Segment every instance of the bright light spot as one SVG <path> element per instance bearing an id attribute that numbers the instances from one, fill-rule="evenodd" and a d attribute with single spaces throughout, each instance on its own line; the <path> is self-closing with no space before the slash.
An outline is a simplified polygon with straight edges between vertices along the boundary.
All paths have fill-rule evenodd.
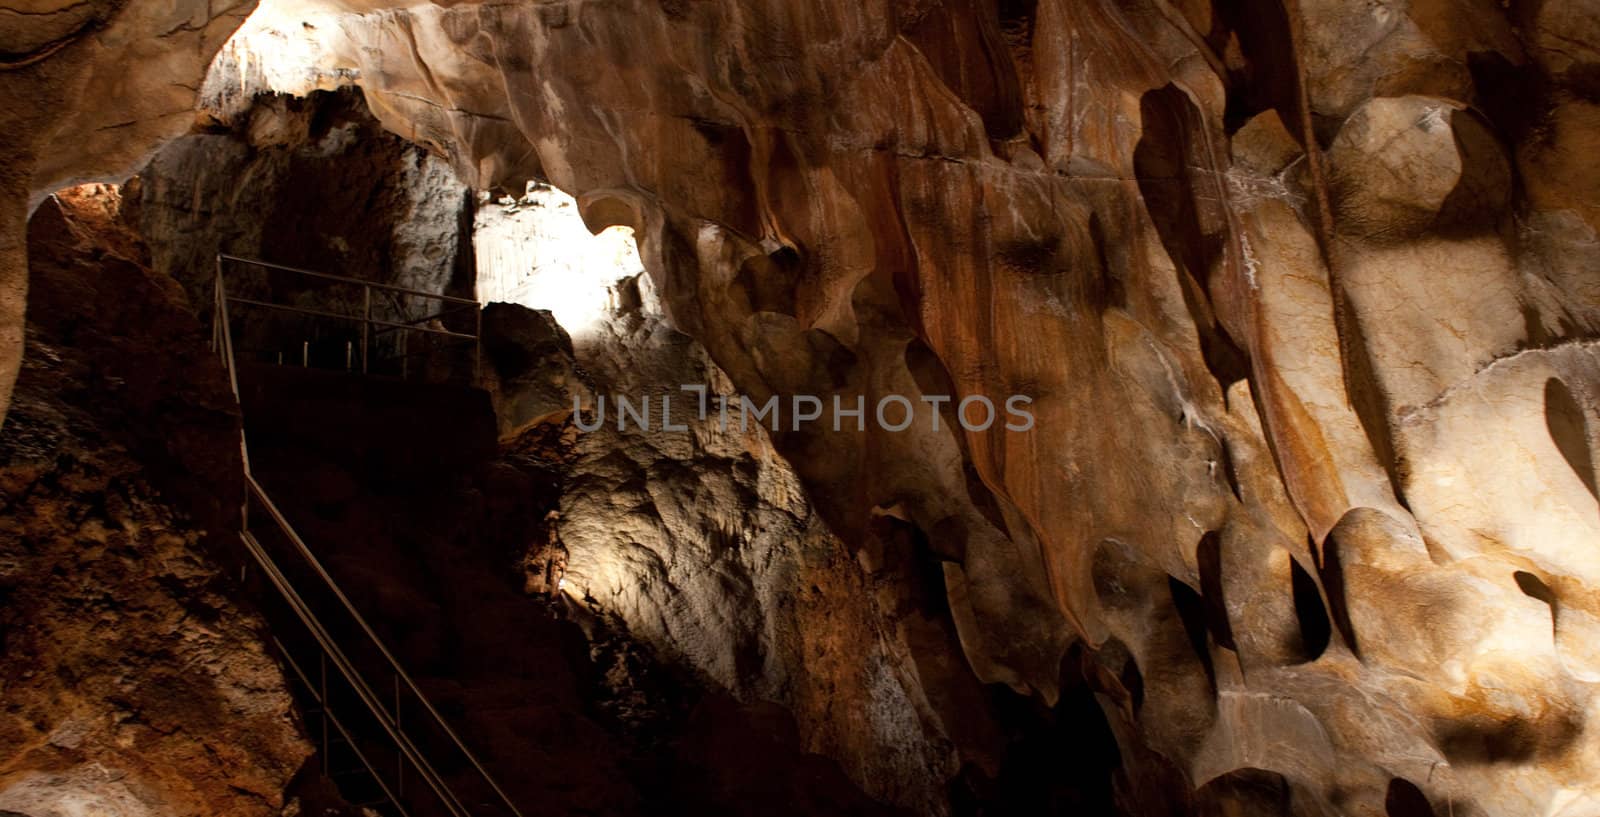
<path id="1" fill-rule="evenodd" d="M 300 0 L 262 0 L 213 59 L 200 95 L 205 105 L 219 112 L 232 114 L 247 109 L 257 93 L 269 91 L 302 97 L 315 90 L 330 90 L 352 84 L 357 72 L 356 64 L 342 55 L 351 46 L 342 28 L 339 5 Z"/>
<path id="2" fill-rule="evenodd" d="M 551 311 L 556 319 L 575 339 L 591 331 L 613 310 L 615 283 L 643 271 L 630 227 L 613 226 L 596 235 L 589 233 L 571 196 L 546 185 L 530 183 L 522 199 L 505 198 L 494 203 L 481 196 L 473 236 L 479 298 L 484 302 L 506 302 Z"/>
<path id="3" fill-rule="evenodd" d="M 74 766 L 61 773 L 24 772 L 7 780 L 0 792 L 0 813 L 38 815 L 42 817 L 151 817 L 156 811 L 171 813 L 171 804 L 156 801 L 153 805 L 161 807 L 154 810 L 147 803 L 148 794 L 142 797 L 135 794 L 134 787 L 143 788 L 139 778 L 119 769 L 110 769 L 96 763 Z"/>
<path id="4" fill-rule="evenodd" d="M 558 580 L 558 591 L 564 590 L 565 586 L 565 580 L 566 579 L 562 578 Z"/>

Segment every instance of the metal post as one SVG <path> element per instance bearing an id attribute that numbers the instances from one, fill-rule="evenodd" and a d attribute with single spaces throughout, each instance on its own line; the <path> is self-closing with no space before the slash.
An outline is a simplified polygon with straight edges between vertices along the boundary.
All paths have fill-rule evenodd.
<path id="1" fill-rule="evenodd" d="M 247 487 L 245 494 L 244 499 L 241 505 L 241 531 L 248 532 L 250 524 L 249 512 L 250 502 L 250 492 Z M 249 562 L 246 560 L 240 564 L 240 578 L 241 586 L 247 582 Z"/>
<path id="2" fill-rule="evenodd" d="M 223 272 L 223 260 L 220 254 L 215 258 L 215 274 L 214 287 L 215 297 L 213 307 L 213 324 L 216 328 L 213 334 L 214 340 L 217 344 L 215 348 L 219 351 L 223 348 L 221 334 L 225 328 L 222 324 L 221 311 L 224 305 L 225 291 L 222 278 Z"/>
<path id="3" fill-rule="evenodd" d="M 309 340 L 303 341 L 302 348 L 302 367 L 308 367 L 309 355 Z"/>
<path id="4" fill-rule="evenodd" d="M 400 680 L 399 675 L 394 675 L 394 709 L 393 718 L 397 732 L 401 730 L 401 703 Z M 404 796 L 404 756 L 402 752 L 397 757 L 396 796 Z"/>
<path id="5" fill-rule="evenodd" d="M 361 342 L 361 351 L 362 373 L 367 375 L 368 371 L 369 338 L 372 316 L 371 293 L 371 286 L 363 285 L 364 300 Z"/>
<path id="6" fill-rule="evenodd" d="M 331 771 L 329 749 L 328 729 L 329 721 L 328 713 L 329 703 L 327 696 L 326 652 L 319 652 L 319 695 L 323 762 L 325 778 Z"/>
<path id="7" fill-rule="evenodd" d="M 219 350 L 220 346 L 218 335 L 218 323 L 217 304 L 220 299 L 220 288 L 221 284 L 219 271 L 218 276 L 214 279 L 213 294 L 213 308 L 211 340 L 211 351 L 216 354 Z"/>
<path id="8" fill-rule="evenodd" d="M 349 341 L 346 342 L 346 369 L 348 373 L 352 368 L 352 343 Z"/>

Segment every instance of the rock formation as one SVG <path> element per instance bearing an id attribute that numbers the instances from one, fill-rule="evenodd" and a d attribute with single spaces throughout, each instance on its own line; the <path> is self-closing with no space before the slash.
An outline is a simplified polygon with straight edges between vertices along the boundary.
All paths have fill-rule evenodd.
<path id="1" fill-rule="evenodd" d="M 47 201 L 32 221 L 29 350 L 0 448 L 0 635 L 5 647 L 0 673 L 5 705 L 0 715 L 0 811 L 32 815 L 275 815 L 281 812 L 290 780 L 310 751 L 295 723 L 281 671 L 258 637 L 259 620 L 239 606 L 221 574 L 219 533 L 234 519 L 242 493 L 237 418 L 220 371 L 205 349 L 205 336 L 175 283 L 150 272 L 133 234 L 120 227 L 115 189 L 66 192 Z"/>
<path id="2" fill-rule="evenodd" d="M 568 196 L 535 190 L 499 217 L 481 208 L 474 240 L 482 283 L 522 271 L 521 284 L 507 293 L 552 306 L 550 313 L 493 303 L 485 311 L 487 370 L 503 435 L 546 440 L 555 435 L 565 449 L 552 542 L 540 537 L 528 548 L 529 592 L 562 593 L 670 666 L 686 669 L 699 684 L 745 702 L 776 701 L 796 720 L 797 738 L 807 749 L 836 760 L 868 794 L 923 814 L 949 810 L 952 788 L 990 808 L 999 807 L 998 791 L 1024 812 L 1049 801 L 1044 789 L 1079 797 L 1103 795 L 1110 785 L 1103 772 L 1067 773 L 994 787 L 986 780 L 1013 775 L 1025 739 L 1006 733 L 1050 719 L 1005 712 L 1011 691 L 984 690 L 966 667 L 940 574 L 940 556 L 893 513 L 880 515 L 859 554 L 828 532 L 790 465 L 771 447 L 766 423 L 721 418 L 716 406 L 739 396 L 699 343 L 669 327 L 651 281 L 603 236 L 590 237 Z M 1052 756 L 1071 743 L 1106 750 L 1082 733 L 1051 741 L 1034 736 L 1026 751 Z M 544 242 L 500 251 L 508 218 Z M 622 418 L 621 400 L 642 411 L 647 427 Z M 580 264 L 560 257 L 562 251 L 592 241 Z M 646 684 L 622 670 L 625 689 L 610 693 L 621 698 Z M 1083 732 L 1102 719 L 1096 714 L 1074 725 Z M 551 587 L 552 560 L 559 560 L 560 582 Z"/>
<path id="3" fill-rule="evenodd" d="M 137 231 L 148 238 L 155 270 L 179 280 L 207 318 L 218 252 L 439 293 L 471 297 L 473 260 L 465 228 L 472 220 L 472 197 L 443 161 L 382 130 L 366 112 L 358 93 L 315 93 L 308 98 L 265 97 L 243 110 L 216 113 L 205 129 L 166 143 L 129 184 L 130 211 Z M 234 294 L 249 294 L 294 283 L 282 278 L 268 278 L 259 270 L 230 267 L 230 285 Z M 318 293 L 325 307 L 335 307 L 327 293 Z"/>
<path id="4" fill-rule="evenodd" d="M 668 327 L 694 340 L 735 391 L 755 398 L 911 396 L 918 411 L 909 429 L 831 433 L 825 424 L 770 435 L 827 528 L 871 575 L 890 553 L 924 549 L 970 674 L 921 675 L 921 694 L 932 699 L 975 679 L 1054 706 L 1069 689 L 1092 689 L 1118 746 L 1117 807 L 1128 813 L 1587 815 L 1600 807 L 1600 756 L 1589 738 L 1600 660 L 1586 642 L 1600 612 L 1595 444 L 1600 186 L 1588 159 L 1600 145 L 1600 10 L 1592 0 L 1239 1 L 725 2 L 419 5 L 267 2 L 223 51 L 204 92 L 215 111 L 233 111 L 264 90 L 298 95 L 354 83 L 386 128 L 448 160 L 465 183 L 481 190 L 539 177 L 574 195 L 589 227 L 631 227 Z M 90 171 L 112 173 L 167 132 L 142 125 L 112 152 L 45 141 L 89 107 L 72 103 L 2 121 L 18 158 L 7 167 L 0 306 L 15 316 L 23 201 Z M 580 534 L 604 497 L 625 498 L 627 472 L 698 462 L 744 441 L 706 438 L 698 451 L 643 451 L 567 504 L 562 530 Z M 0 75 L 7 88 L 50 70 L 106 70 L 118 53 L 80 53 L 107 36 L 15 51 L 37 61 Z M 1031 429 L 961 430 L 954 400 L 1031 397 Z M 924 711 L 923 733 L 951 735 L 951 765 L 999 775 L 981 734 L 961 732 L 951 706 Z M 722 485 L 704 468 L 683 484 L 736 495 L 751 520 L 775 503 L 757 473 Z M 662 606 L 642 583 L 610 593 L 614 607 L 650 616 Z M 702 529 L 642 533 L 692 563 Z M 699 659 L 732 686 L 746 682 L 734 654 Z M 935 664 L 940 649 L 898 632 L 892 640 Z M 157 16 L 130 0 L 104 26 Z M 919 793 L 904 801 L 933 812 L 948 806 Z M 800 627 L 801 632 L 851 632 L 835 621 Z M 785 537 L 816 530 L 802 511 Z"/>
<path id="5" fill-rule="evenodd" d="M 983 7 L 669 4 L 639 12 L 613 7 L 457 7 L 345 13 L 316 23 L 324 52 L 301 82 L 349 70 L 388 127 L 444 153 L 479 187 L 531 170 L 576 195 L 591 226 L 631 225 L 674 325 L 698 339 L 741 391 L 752 395 L 1027 394 L 1035 399 L 1033 432 L 937 433 L 927 411 L 909 433 L 775 434 L 835 532 L 859 548 L 879 514 L 900 516 L 945 557 L 945 587 L 976 675 L 1052 698 L 1069 639 L 1093 646 L 1107 706 L 1135 781 L 1171 763 L 1198 790 L 1250 768 L 1281 776 L 1301 809 L 1379 809 L 1394 779 L 1451 808 L 1514 814 L 1587 807 L 1585 660 L 1560 648 L 1563 610 L 1577 628 L 1585 618 L 1582 546 L 1596 534 L 1589 473 L 1587 346 L 1594 302 L 1580 264 L 1592 246 L 1592 197 L 1563 162 L 1596 137 L 1584 127 L 1586 50 L 1551 49 L 1551 25 L 1584 15 L 1559 5 L 1239 6 L 1043 2 Z M 223 56 L 253 54 L 247 37 Z"/>
<path id="6" fill-rule="evenodd" d="M 158 4 L 109 0 L 23 0 L 0 6 L 0 97 L 7 101 L 0 109 L 0 272 L 0 413 L 8 404 L 21 356 L 28 267 L 25 228 L 30 214 L 49 193 L 81 181 L 119 181 L 134 171 L 164 142 L 187 132 L 194 122 L 197 95 L 212 57 L 253 9 L 255 3 L 188 0 Z"/>
<path id="7" fill-rule="evenodd" d="M 924 814 L 944 808 L 946 782 L 960 770 L 948 732 L 982 718 L 977 685 L 965 672 L 948 678 L 943 667 L 960 666 L 959 646 L 930 611 L 916 586 L 915 553 L 891 553 L 888 577 L 866 575 L 813 509 L 795 473 L 756 426 L 721 428 L 715 413 L 699 418 L 695 393 L 679 391 L 684 383 L 706 388 L 708 402 L 729 396 L 733 387 L 698 344 L 666 326 L 647 277 L 616 281 L 622 307 L 576 342 L 576 362 L 587 383 L 584 418 L 601 426 L 578 434 L 561 498 L 559 532 L 567 553 L 565 591 L 621 623 L 659 656 L 703 675 L 708 685 L 746 701 L 774 701 L 794 713 L 806 749 L 837 759 L 870 795 Z M 649 401 L 651 427 L 618 427 L 616 398 Z M 928 694 L 947 694 L 950 679 L 967 700 L 928 700 Z M 959 713 L 937 711 L 963 704 L 977 711 Z M 664 429 L 668 416 L 681 431 Z"/>

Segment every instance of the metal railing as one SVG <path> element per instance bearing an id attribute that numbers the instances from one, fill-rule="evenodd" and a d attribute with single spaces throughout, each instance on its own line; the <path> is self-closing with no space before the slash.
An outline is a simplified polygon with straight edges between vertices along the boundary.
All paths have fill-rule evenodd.
<path id="1" fill-rule="evenodd" d="M 481 306 L 477 301 L 278 264 L 221 253 L 216 260 L 217 302 L 348 324 L 355 329 L 344 342 L 344 370 L 375 374 L 379 363 L 397 364 L 400 378 L 408 377 L 412 358 L 430 355 L 454 345 L 472 344 L 472 382 L 478 382 L 481 375 Z M 225 274 L 229 265 L 291 274 L 307 279 L 360 289 L 358 313 L 294 305 L 228 293 Z M 311 366 L 312 338 L 303 337 L 296 348 L 276 350 L 276 362 Z M 409 315 L 402 299 L 439 304 L 416 318 Z M 447 346 L 412 351 L 412 335 L 442 340 Z M 395 349 L 389 354 L 376 354 L 379 341 L 393 336 Z M 462 326 L 457 316 L 470 315 L 470 327 Z M 448 328 L 447 323 L 457 323 L 456 328 Z"/>
<path id="2" fill-rule="evenodd" d="M 241 535 L 251 556 L 315 641 L 322 676 L 314 681 L 285 647 L 295 673 L 311 689 L 326 722 L 322 734 L 325 756 L 332 725 L 357 751 L 359 759 L 401 814 L 409 814 L 406 798 L 424 794 L 454 817 L 482 814 L 485 804 L 495 813 L 521 814 L 508 796 L 403 667 L 254 477 L 246 474 L 250 508 L 264 512 L 269 526 L 288 543 L 290 552 L 319 580 L 323 594 L 337 600 L 333 610 L 319 615 L 260 538 L 250 529 L 249 518 Z M 341 721 L 328 687 L 330 665 L 380 730 L 397 762 L 393 772 L 361 753 L 364 738 L 355 734 Z M 440 749 L 458 755 L 456 765 L 497 802 L 468 804 L 438 770 L 432 751 Z M 354 657 L 352 653 L 366 656 L 388 683 L 375 687 Z M 427 786 L 425 791 L 406 790 L 407 771 Z M 407 700 L 413 702 L 410 725 L 403 717 Z M 418 739 L 435 738 L 432 744 L 419 746 Z M 337 614 L 343 622 L 327 621 L 329 614 Z"/>
<path id="3" fill-rule="evenodd" d="M 239 534 L 251 561 L 268 581 L 310 640 L 296 640 L 288 633 L 279 633 L 273 639 L 294 677 L 309 690 L 322 724 L 320 739 L 325 773 L 335 732 L 376 785 L 382 796 L 368 805 L 388 804 L 402 817 L 445 813 L 453 817 L 478 817 L 489 813 L 523 817 L 509 796 L 450 725 L 362 615 L 251 472 L 247 438 L 240 437 L 247 490 Z M 229 306 L 240 301 L 227 296 L 219 262 L 213 307 L 213 347 L 223 362 L 236 400 L 240 397 Z M 264 527 L 284 544 L 270 548 L 250 525 L 255 517 L 270 523 Z M 375 671 L 390 682 L 392 707 L 369 679 Z M 464 780 L 480 793 L 479 802 L 469 803 L 456 788 Z M 439 771 L 437 760 L 453 760 L 455 786 Z M 313 650 L 317 669 L 314 675 L 307 660 L 296 660 L 296 651 Z M 316 590 L 325 603 L 320 616 L 307 595 Z M 377 756 L 380 751 L 394 758 L 393 770 Z M 341 695 L 356 699 L 340 714 Z M 298 568 L 299 583 L 286 572 L 285 564 Z M 364 732 L 353 723 L 358 717 L 370 727 Z M 359 665 L 351 653 L 357 652 L 368 661 Z M 292 562 L 275 558 L 274 553 L 294 557 Z M 408 778 L 425 784 L 407 786 Z M 337 615 L 340 622 L 329 622 L 328 615 Z"/>

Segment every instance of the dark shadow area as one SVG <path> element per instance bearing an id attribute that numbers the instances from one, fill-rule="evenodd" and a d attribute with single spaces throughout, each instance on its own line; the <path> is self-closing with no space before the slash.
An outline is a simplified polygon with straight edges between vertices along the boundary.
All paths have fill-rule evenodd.
<path id="1" fill-rule="evenodd" d="M 1207 625 L 1208 612 L 1204 598 L 1186 583 L 1169 576 L 1168 585 L 1172 602 L 1181 621 L 1190 646 L 1202 665 L 1212 692 L 1216 691 L 1216 676 L 1214 664 L 1210 651 L 1210 640 Z"/>
<path id="2" fill-rule="evenodd" d="M 1224 594 L 1222 578 L 1223 574 L 1220 533 L 1208 530 L 1197 545 L 1197 558 L 1201 581 L 1201 593 L 1206 607 L 1208 624 L 1219 645 L 1231 650 L 1237 650 L 1233 635 Z"/>
<path id="3" fill-rule="evenodd" d="M 1386 791 L 1385 802 L 1386 817 L 1434 817 L 1434 810 L 1424 793 L 1416 786 L 1405 779 L 1396 777 L 1391 780 Z"/>
<path id="4" fill-rule="evenodd" d="M 1272 815 L 1287 817 L 1294 814 L 1292 807 L 1292 789 L 1286 778 L 1278 773 L 1256 768 L 1242 768 L 1227 773 L 1207 782 L 1195 793 L 1196 817 L 1234 817 L 1238 816 L 1265 817 Z"/>
<path id="5" fill-rule="evenodd" d="M 1230 135 L 1259 112 L 1274 108 L 1291 132 L 1305 144 L 1308 138 L 1301 132 L 1300 69 L 1294 48 L 1295 37 L 1285 4 L 1279 0 L 1241 0 L 1215 4 L 1211 31 L 1202 33 L 1216 53 L 1226 55 L 1232 46 L 1240 54 L 1226 63 L 1229 92 L 1224 117 L 1225 126 Z"/>
<path id="6" fill-rule="evenodd" d="M 1569 466 L 1580 479 L 1593 497 L 1600 498 L 1590 440 L 1587 413 L 1563 381 L 1557 378 L 1551 378 L 1546 382 L 1544 396 L 1546 425 L 1552 440 Z"/>
<path id="7" fill-rule="evenodd" d="M 1301 637 L 1302 660 L 1308 662 L 1316 660 L 1326 649 L 1331 639 L 1332 625 L 1315 579 L 1295 560 L 1291 560 L 1292 586 L 1294 604 Z"/>
<path id="8" fill-rule="evenodd" d="M 1349 611 L 1346 581 L 1344 573 L 1344 547 L 1340 540 L 1340 532 L 1359 509 L 1354 509 L 1345 515 L 1324 542 L 1321 555 L 1320 576 L 1327 595 L 1332 618 L 1348 648 L 1359 659 L 1361 654 Z"/>
<path id="9" fill-rule="evenodd" d="M 1021 696 L 998 684 L 988 687 L 990 706 L 1006 737 L 1005 757 L 999 774 L 991 780 L 969 765 L 952 784 L 953 815 L 957 817 L 1011 817 L 1018 814 L 1039 817 L 1070 817 L 1119 814 L 1114 795 L 1114 780 L 1120 769 L 1120 752 L 1095 692 L 1079 672 L 1085 657 L 1081 646 L 1074 646 L 1063 659 L 1062 692 L 1055 707 L 1047 707 L 1035 698 Z"/>
<path id="10" fill-rule="evenodd" d="M 1560 609 L 1558 599 L 1554 591 L 1542 580 L 1534 574 L 1524 571 L 1515 571 L 1513 575 L 1514 580 L 1521 591 L 1526 595 L 1545 603 L 1550 609 L 1553 632 L 1558 626 Z"/>
<path id="11" fill-rule="evenodd" d="M 1144 131 L 1135 150 L 1134 161 L 1140 192 L 1165 249 L 1175 267 L 1183 297 L 1199 334 L 1202 356 L 1224 395 L 1231 384 L 1249 376 L 1248 356 L 1220 324 L 1209 294 L 1210 275 L 1220 262 L 1227 237 L 1226 226 L 1215 224 L 1216 214 L 1203 216 L 1196 203 L 1199 198 L 1220 201 L 1215 182 L 1201 182 L 1189 169 L 1209 167 L 1212 161 L 1202 155 L 1190 136 L 1206 127 L 1197 108 L 1182 91 L 1170 84 L 1141 97 L 1141 111 Z"/>

